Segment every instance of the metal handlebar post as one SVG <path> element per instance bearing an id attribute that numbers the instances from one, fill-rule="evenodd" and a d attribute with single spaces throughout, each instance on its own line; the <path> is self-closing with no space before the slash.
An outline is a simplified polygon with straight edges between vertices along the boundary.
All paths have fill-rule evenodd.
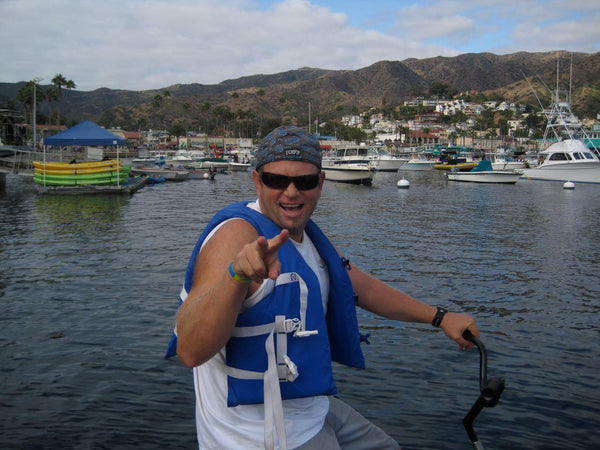
<path id="1" fill-rule="evenodd" d="M 473 445 L 476 450 L 483 450 L 483 446 L 479 441 L 473 427 L 473 422 L 484 407 L 493 407 L 497 404 L 505 386 L 505 379 L 502 377 L 495 377 L 487 380 L 487 353 L 485 347 L 481 341 L 472 334 L 468 329 L 463 334 L 463 338 L 473 342 L 478 349 L 480 354 L 480 372 L 479 376 L 480 394 L 478 398 L 464 418 L 463 424 L 468 435 Z"/>

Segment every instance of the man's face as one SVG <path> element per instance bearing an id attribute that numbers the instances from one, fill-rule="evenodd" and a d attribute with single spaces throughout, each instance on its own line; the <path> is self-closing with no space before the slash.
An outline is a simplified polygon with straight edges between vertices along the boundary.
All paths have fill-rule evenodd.
<path id="1" fill-rule="evenodd" d="M 262 212 L 273 221 L 282 228 L 288 229 L 291 238 L 301 242 L 305 225 L 315 209 L 320 197 L 325 176 L 324 172 L 320 172 L 318 168 L 311 163 L 299 161 L 276 161 L 261 166 L 259 170 L 253 172 L 253 179 Z M 283 188 L 275 188 L 267 186 L 270 174 L 281 180 L 277 175 L 282 175 L 286 177 L 297 177 L 318 174 L 318 181 L 314 188 L 302 190 L 297 187 L 306 187 L 299 181 L 297 186 L 293 181 Z M 261 173 L 267 174 L 261 180 Z"/>

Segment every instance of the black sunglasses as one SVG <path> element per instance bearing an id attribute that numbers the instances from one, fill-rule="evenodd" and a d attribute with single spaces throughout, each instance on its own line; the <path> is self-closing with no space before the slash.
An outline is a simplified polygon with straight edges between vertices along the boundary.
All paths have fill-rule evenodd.
<path id="1" fill-rule="evenodd" d="M 260 171 L 260 178 L 263 184 L 272 189 L 280 190 L 284 190 L 293 182 L 296 188 L 301 191 L 305 191 L 314 189 L 319 185 L 320 179 L 320 173 L 291 177 L 284 175 Z"/>

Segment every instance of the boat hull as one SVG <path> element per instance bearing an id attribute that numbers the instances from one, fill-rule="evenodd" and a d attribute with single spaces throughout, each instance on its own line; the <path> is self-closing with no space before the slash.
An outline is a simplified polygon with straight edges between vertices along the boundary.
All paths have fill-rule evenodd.
<path id="1" fill-rule="evenodd" d="M 372 170 L 367 167 L 343 167 L 338 166 L 334 167 L 322 167 L 326 175 L 326 180 L 345 183 L 370 186 L 372 183 L 374 175 Z"/>
<path id="2" fill-rule="evenodd" d="M 228 169 L 233 172 L 234 171 L 247 171 L 251 166 L 251 164 L 247 163 L 241 163 L 229 162 L 228 165 Z"/>
<path id="3" fill-rule="evenodd" d="M 519 170 L 523 169 L 523 164 L 522 162 L 514 161 L 508 161 L 506 162 L 492 162 L 492 166 L 493 170 L 499 170 L 510 171 Z"/>
<path id="4" fill-rule="evenodd" d="M 369 163 L 373 170 L 383 172 L 397 172 L 404 162 L 405 161 L 399 158 L 389 157 L 390 158 L 382 157 L 376 157 L 371 159 Z"/>
<path id="5" fill-rule="evenodd" d="M 229 160 L 222 158 L 200 158 L 195 160 L 192 166 L 201 169 L 209 169 L 213 167 L 220 171 L 229 169 Z"/>
<path id="6" fill-rule="evenodd" d="M 514 184 L 521 178 L 521 173 L 512 171 L 479 171 L 477 172 L 447 172 L 446 175 L 448 180 L 462 182 L 482 183 L 503 184 Z"/>
<path id="7" fill-rule="evenodd" d="M 433 170 L 433 167 L 439 162 L 421 161 L 409 161 L 401 165 L 399 170 L 404 171 L 402 170 L 411 171 L 428 171 Z"/>
<path id="8" fill-rule="evenodd" d="M 533 180 L 546 181 L 565 182 L 570 181 L 576 183 L 600 184 L 600 164 L 596 163 L 577 163 L 573 164 L 565 163 L 566 164 L 554 165 L 545 167 L 541 166 L 536 168 L 524 169 L 521 177 Z"/>
<path id="9" fill-rule="evenodd" d="M 205 170 L 189 170 L 188 173 L 188 179 L 197 179 L 210 180 L 214 180 L 216 173 Z"/>
<path id="10" fill-rule="evenodd" d="M 163 178 L 168 181 L 181 181 L 186 180 L 190 177 L 188 171 L 183 171 L 163 169 L 153 168 L 132 168 L 131 173 L 136 175 L 140 175 L 159 178 Z"/>

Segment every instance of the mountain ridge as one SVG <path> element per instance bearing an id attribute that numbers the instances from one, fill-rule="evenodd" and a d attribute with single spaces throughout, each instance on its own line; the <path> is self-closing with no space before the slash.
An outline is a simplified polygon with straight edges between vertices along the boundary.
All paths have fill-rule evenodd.
<path id="1" fill-rule="evenodd" d="M 379 109 L 402 102 L 428 90 L 435 83 L 442 83 L 463 92 L 472 91 L 498 94 L 510 101 L 525 103 L 540 107 L 528 83 L 533 85 L 538 96 L 547 104 L 550 98 L 549 91 L 556 86 L 557 61 L 560 61 L 560 83 L 563 88 L 569 85 L 569 68 L 572 59 L 573 73 L 572 87 L 574 111 L 582 116 L 595 117 L 600 110 L 600 53 L 530 52 L 525 51 L 504 55 L 489 53 L 469 53 L 451 57 L 440 56 L 422 59 L 411 58 L 401 61 L 383 60 L 356 70 L 331 70 L 307 67 L 271 74 L 260 74 L 225 80 L 217 84 L 174 84 L 163 88 L 139 91 L 103 88 L 90 91 L 64 90 L 60 113 L 73 121 L 94 120 L 104 126 L 119 126 L 132 129 L 143 120 L 154 127 L 167 126 L 168 122 L 179 121 L 190 127 L 202 127 L 219 106 L 221 113 L 228 111 L 236 117 L 246 115 L 263 120 L 274 119 L 302 124 L 308 121 L 309 103 L 315 117 L 329 118 L 342 113 L 361 112 L 369 108 Z M 16 98 L 16 92 L 24 83 L 0 83 L 0 105 Z M 159 95 L 160 105 L 152 104 Z"/>

